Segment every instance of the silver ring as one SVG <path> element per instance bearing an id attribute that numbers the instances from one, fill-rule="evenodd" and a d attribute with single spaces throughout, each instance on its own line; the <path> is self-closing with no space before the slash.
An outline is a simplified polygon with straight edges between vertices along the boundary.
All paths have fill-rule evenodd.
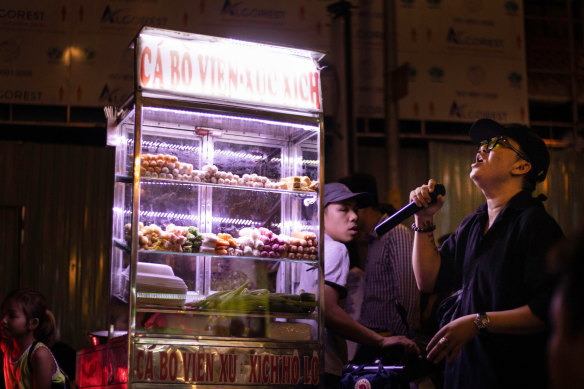
<path id="1" fill-rule="evenodd" d="M 446 337 L 442 337 L 439 341 L 438 343 L 441 345 L 446 346 L 448 345 L 448 338 Z"/>

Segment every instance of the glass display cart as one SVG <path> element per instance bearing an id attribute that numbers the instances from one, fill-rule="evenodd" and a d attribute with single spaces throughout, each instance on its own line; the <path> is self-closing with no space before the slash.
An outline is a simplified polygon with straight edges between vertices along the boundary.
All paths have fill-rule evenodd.
<path id="1" fill-rule="evenodd" d="M 279 387 L 318 386 L 321 371 L 323 340 L 322 293 L 322 182 L 323 128 L 319 66 L 322 53 L 144 27 L 134 41 L 136 67 L 134 95 L 121 107 L 111 110 L 108 126 L 108 144 L 116 148 L 111 270 L 111 297 L 107 341 L 78 353 L 78 387 L 215 387 L 235 385 L 239 387 Z M 299 289 L 301 285 L 314 285 L 311 290 Z"/>

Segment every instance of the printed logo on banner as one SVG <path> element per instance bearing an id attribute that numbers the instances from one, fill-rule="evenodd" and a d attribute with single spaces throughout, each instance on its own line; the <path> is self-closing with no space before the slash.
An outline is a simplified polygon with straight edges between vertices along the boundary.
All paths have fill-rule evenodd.
<path id="1" fill-rule="evenodd" d="M 432 82 L 436 82 L 440 83 L 443 82 L 444 74 L 444 69 L 441 68 L 437 66 L 432 66 L 428 71 L 428 73 L 430 77 Z"/>
<path id="2" fill-rule="evenodd" d="M 401 0 L 400 5 L 404 8 L 413 8 L 415 5 L 415 0 Z"/>
<path id="3" fill-rule="evenodd" d="M 523 78 L 521 74 L 517 72 L 512 72 L 507 76 L 508 80 L 511 87 L 516 88 L 520 88 L 522 84 Z"/>
<path id="4" fill-rule="evenodd" d="M 428 8 L 436 9 L 441 8 L 441 6 L 442 0 L 426 0 Z"/>
<path id="5" fill-rule="evenodd" d="M 90 48 L 84 48 L 81 50 L 82 56 L 81 58 L 86 62 L 90 62 L 94 60 L 96 56 L 96 53 L 94 49 Z"/>
<path id="6" fill-rule="evenodd" d="M 21 51 L 20 50 L 20 46 L 18 42 L 14 40 L 5 40 L 0 43 L 0 63 L 7 63 L 16 61 L 20 56 Z"/>
<path id="7" fill-rule="evenodd" d="M 245 6 L 243 2 L 233 2 L 230 0 L 225 0 L 220 13 L 224 15 L 249 19 L 279 20 L 285 19 L 286 11 L 282 10 L 266 8 L 249 7 Z"/>
<path id="8" fill-rule="evenodd" d="M 519 7 L 518 3 L 514 1 L 508 1 L 506 2 L 505 2 L 504 6 L 507 14 L 512 15 L 518 15 Z"/>
<path id="9" fill-rule="evenodd" d="M 164 16 L 152 15 L 136 15 L 131 13 L 130 10 L 111 8 L 110 5 L 106 5 L 100 21 L 103 25 L 126 26 L 140 26 L 147 25 L 153 27 L 165 27 L 168 23 L 168 18 Z"/>
<path id="10" fill-rule="evenodd" d="M 460 104 L 455 100 L 453 100 L 449 113 L 450 117 L 466 120 L 473 121 L 477 120 L 481 118 L 488 118 L 497 121 L 506 121 L 507 116 L 507 112 L 503 111 L 495 111 L 483 110 L 472 107 L 470 107 L 466 104 Z"/>
<path id="11" fill-rule="evenodd" d="M 465 0 L 464 5 L 467 10 L 471 12 L 476 12 L 482 9 L 482 0 Z"/>
<path id="12" fill-rule="evenodd" d="M 64 52 L 63 48 L 56 46 L 51 46 L 53 47 L 49 47 L 46 53 L 49 63 L 55 64 L 62 61 Z"/>
<path id="13" fill-rule="evenodd" d="M 128 95 L 128 91 L 124 92 L 121 88 L 114 88 L 110 90 L 110 86 L 106 83 L 102 89 L 98 101 L 102 104 L 110 104 L 119 105 L 123 103 L 125 99 Z"/>
<path id="14" fill-rule="evenodd" d="M 45 10 L 37 9 L 2 8 L 0 8 L 0 25 L 4 27 L 39 27 L 45 24 Z"/>
<path id="15" fill-rule="evenodd" d="M 26 103 L 33 102 L 40 102 L 43 92 L 39 90 L 15 89 L 4 89 L 0 88 L 0 101 L 11 102 L 22 102 Z"/>
<path id="16" fill-rule="evenodd" d="M 457 30 L 451 26 L 448 31 L 447 38 L 447 42 L 456 46 L 462 47 L 475 48 L 493 49 L 498 51 L 504 49 L 504 40 L 500 38 L 496 38 L 483 36 L 479 36 L 468 34 L 461 30 Z"/>
<path id="17" fill-rule="evenodd" d="M 408 67 L 408 78 L 409 82 L 415 82 L 417 78 L 417 69 L 410 64 Z"/>
<path id="18" fill-rule="evenodd" d="M 469 81 L 473 86 L 477 86 L 483 84 L 486 79 L 486 74 L 487 74 L 486 70 L 482 67 L 477 65 L 471 65 L 468 70 L 467 73 L 467 77 Z"/>

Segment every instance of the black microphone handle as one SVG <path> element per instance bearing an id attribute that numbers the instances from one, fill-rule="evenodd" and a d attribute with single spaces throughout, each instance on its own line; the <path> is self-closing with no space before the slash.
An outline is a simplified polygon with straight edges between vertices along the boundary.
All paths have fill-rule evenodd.
<path id="1" fill-rule="evenodd" d="M 387 232 L 395 227 L 406 219 L 413 215 L 417 212 L 422 209 L 415 204 L 415 202 L 410 202 L 410 203 L 396 212 L 385 220 L 380 223 L 374 228 L 378 236 L 380 237 Z M 435 184 L 434 191 L 430 193 L 432 203 L 435 202 L 438 195 L 445 195 L 445 189 L 444 185 L 440 184 Z"/>

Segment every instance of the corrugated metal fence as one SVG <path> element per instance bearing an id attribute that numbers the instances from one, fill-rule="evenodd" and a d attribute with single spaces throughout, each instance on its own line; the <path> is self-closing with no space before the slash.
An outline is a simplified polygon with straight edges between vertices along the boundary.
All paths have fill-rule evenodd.
<path id="1" fill-rule="evenodd" d="M 109 297 L 109 265 L 114 153 L 111 148 L 31 143 L 0 142 L 0 183 L 1 235 L 0 242 L 6 247 L 0 248 L 1 277 L 0 294 L 1 299 L 11 290 L 18 287 L 32 287 L 41 291 L 46 297 L 57 321 L 61 339 L 76 349 L 89 345 L 88 332 L 105 328 L 107 304 Z M 20 225 L 23 229 L 22 242 L 17 230 Z"/>

